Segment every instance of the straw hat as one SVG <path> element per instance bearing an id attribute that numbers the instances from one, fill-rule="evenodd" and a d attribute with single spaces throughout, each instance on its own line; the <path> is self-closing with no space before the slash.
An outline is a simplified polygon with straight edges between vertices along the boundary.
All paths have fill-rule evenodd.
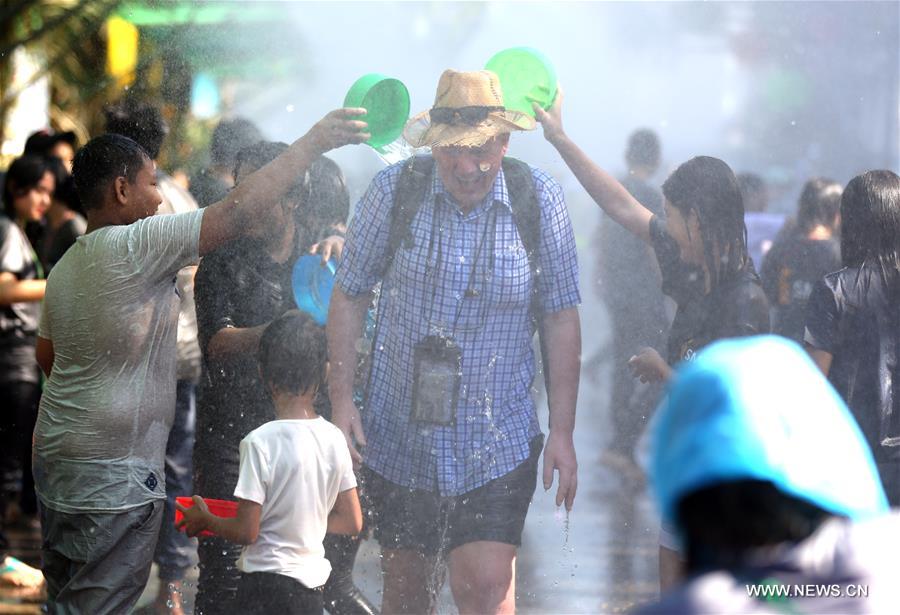
<path id="1" fill-rule="evenodd" d="M 518 130 L 531 130 L 535 128 L 535 120 L 522 112 L 505 110 L 499 76 L 488 70 L 464 72 L 448 69 L 442 74 L 438 84 L 434 106 L 410 119 L 405 127 L 403 136 L 412 147 L 442 147 L 446 146 L 477 147 L 498 135 Z"/>

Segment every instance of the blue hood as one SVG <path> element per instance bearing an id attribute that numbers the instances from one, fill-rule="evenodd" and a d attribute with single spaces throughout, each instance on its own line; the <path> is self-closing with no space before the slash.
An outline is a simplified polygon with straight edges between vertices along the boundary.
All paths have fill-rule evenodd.
<path id="1" fill-rule="evenodd" d="M 657 415 L 652 436 L 651 483 L 665 520 L 673 524 L 678 500 L 693 491 L 720 483 L 747 479 L 768 480 L 786 494 L 801 498 L 837 515 L 859 519 L 886 512 L 889 507 L 871 453 L 862 434 L 848 408 L 806 353 L 797 344 L 774 335 L 717 342 L 700 353 L 694 362 L 682 364 Z"/>

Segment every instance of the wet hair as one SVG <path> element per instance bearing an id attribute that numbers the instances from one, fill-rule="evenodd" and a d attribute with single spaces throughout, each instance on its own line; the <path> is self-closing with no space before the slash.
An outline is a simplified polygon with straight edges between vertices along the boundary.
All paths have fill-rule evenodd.
<path id="1" fill-rule="evenodd" d="M 210 155 L 213 164 L 228 167 L 232 166 L 239 151 L 247 147 L 263 140 L 263 135 L 253 123 L 243 118 L 235 118 L 228 120 L 223 120 L 217 125 L 212 134 L 210 146 Z"/>
<path id="2" fill-rule="evenodd" d="M 302 210 L 298 210 L 298 214 L 303 217 L 312 218 L 326 224 L 345 224 L 349 216 L 350 206 L 350 197 L 345 178 L 338 164 L 324 156 L 319 156 L 312 164 L 309 171 L 310 185 L 308 204 Z"/>
<path id="3" fill-rule="evenodd" d="M 860 267 L 866 262 L 878 265 L 885 282 L 896 280 L 900 271 L 900 177 L 888 170 L 873 170 L 854 177 L 847 185 L 842 196 L 840 210 L 842 219 L 841 250 L 843 264 L 847 267 Z"/>
<path id="4" fill-rule="evenodd" d="M 275 390 L 296 395 L 323 389 L 325 383 L 327 359 L 327 346 L 324 328 L 316 323 L 311 316 L 298 310 L 290 310 L 274 320 L 267 326 L 260 339 L 258 357 L 262 378 L 265 383 Z"/>
<path id="5" fill-rule="evenodd" d="M 734 570 L 750 563 L 749 558 L 756 550 L 784 543 L 798 543 L 809 537 L 822 523 L 833 515 L 807 501 L 784 494 L 770 482 L 761 480 L 738 480 L 697 489 L 684 496 L 677 504 L 676 519 L 685 541 L 688 572 L 722 568 Z"/>
<path id="6" fill-rule="evenodd" d="M 159 109 L 155 106 L 145 103 L 132 100 L 128 100 L 118 105 L 105 108 L 107 132 L 123 135 L 138 143 L 154 161 L 158 157 L 164 140 L 169 129 Z"/>
<path id="7" fill-rule="evenodd" d="M 79 150 L 75 157 L 73 167 L 73 176 L 78 196 L 85 210 L 102 207 L 103 203 L 103 195 L 109 184 L 119 177 L 124 177 L 131 183 L 135 182 L 137 174 L 144 166 L 152 162 L 147 152 L 134 140 L 119 134 L 105 134 L 91 140 Z"/>
<path id="8" fill-rule="evenodd" d="M 662 187 L 663 195 L 686 219 L 690 211 L 695 211 L 698 217 L 706 263 L 711 279 L 712 289 L 733 278 L 745 268 L 748 260 L 746 226 L 745 228 L 743 199 L 734 174 L 729 166 L 721 160 L 705 156 L 698 156 L 682 164 L 667 178 Z"/>
<path id="9" fill-rule="evenodd" d="M 767 208 L 767 199 L 765 182 L 759 175 L 752 173 L 742 173 L 737 175 L 737 182 L 744 201 L 745 210 L 753 212 L 764 212 Z"/>
<path id="10" fill-rule="evenodd" d="M 282 142 L 261 141 L 242 149 L 236 154 L 233 175 L 234 180 L 238 184 L 238 178 L 242 170 L 256 171 L 272 161 L 288 149 L 288 145 Z M 309 171 L 301 174 L 284 197 L 302 203 L 307 202 L 310 185 L 310 178 Z"/>
<path id="11" fill-rule="evenodd" d="M 16 219 L 14 204 L 15 198 L 26 194 L 38 185 L 47 172 L 53 172 L 47 159 L 41 156 L 33 155 L 25 155 L 14 160 L 7 170 L 3 190 L 3 201 L 4 211 L 9 218 Z"/>
<path id="12" fill-rule="evenodd" d="M 841 198 L 843 189 L 839 183 L 827 178 L 818 177 L 810 179 L 806 182 L 800 196 L 797 215 L 797 228 L 804 233 L 808 233 L 818 226 L 834 227 L 840 208 Z"/>
<path id="13" fill-rule="evenodd" d="M 660 144 L 659 139 L 656 133 L 649 129 L 638 129 L 629 136 L 626 148 L 625 159 L 629 167 L 645 167 L 654 170 L 658 167 L 660 159 Z"/>

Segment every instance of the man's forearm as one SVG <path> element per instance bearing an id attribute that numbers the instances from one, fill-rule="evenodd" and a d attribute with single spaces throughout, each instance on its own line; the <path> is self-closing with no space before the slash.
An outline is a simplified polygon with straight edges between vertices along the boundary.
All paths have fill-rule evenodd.
<path id="1" fill-rule="evenodd" d="M 577 308 L 572 308 L 544 315 L 542 326 L 543 345 L 545 350 L 544 368 L 549 374 L 548 402 L 549 408 L 549 427 L 552 432 L 571 434 L 574 430 L 578 388 L 580 379 L 581 345 L 580 320 Z"/>
<path id="2" fill-rule="evenodd" d="M 328 382 L 329 386 L 329 395 L 333 404 L 352 401 L 353 387 L 357 362 L 357 342 L 362 337 L 363 319 L 371 299 L 370 293 L 357 297 L 348 297 L 340 288 L 335 287 L 331 298 L 326 329 L 330 367 Z"/>

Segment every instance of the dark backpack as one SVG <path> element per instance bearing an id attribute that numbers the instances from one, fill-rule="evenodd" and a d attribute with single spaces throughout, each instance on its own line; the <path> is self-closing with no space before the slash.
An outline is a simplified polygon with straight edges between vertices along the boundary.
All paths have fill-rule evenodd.
<path id="1" fill-rule="evenodd" d="M 539 267 L 540 229 L 540 210 L 531 169 L 527 163 L 508 157 L 503 159 L 502 166 L 509 196 L 513 219 L 527 254 L 532 277 L 532 294 L 529 310 L 533 331 L 538 331 L 542 358 L 547 356 L 541 328 L 538 282 L 541 272 Z M 408 248 L 413 247 L 412 223 L 422 204 L 430 187 L 434 170 L 434 159 L 428 155 L 410 157 L 404 166 L 398 179 L 391 215 L 387 252 L 382 272 L 383 276 L 390 272 L 397 250 L 403 245 Z M 544 368 L 544 378 L 549 399 L 549 371 Z"/>

